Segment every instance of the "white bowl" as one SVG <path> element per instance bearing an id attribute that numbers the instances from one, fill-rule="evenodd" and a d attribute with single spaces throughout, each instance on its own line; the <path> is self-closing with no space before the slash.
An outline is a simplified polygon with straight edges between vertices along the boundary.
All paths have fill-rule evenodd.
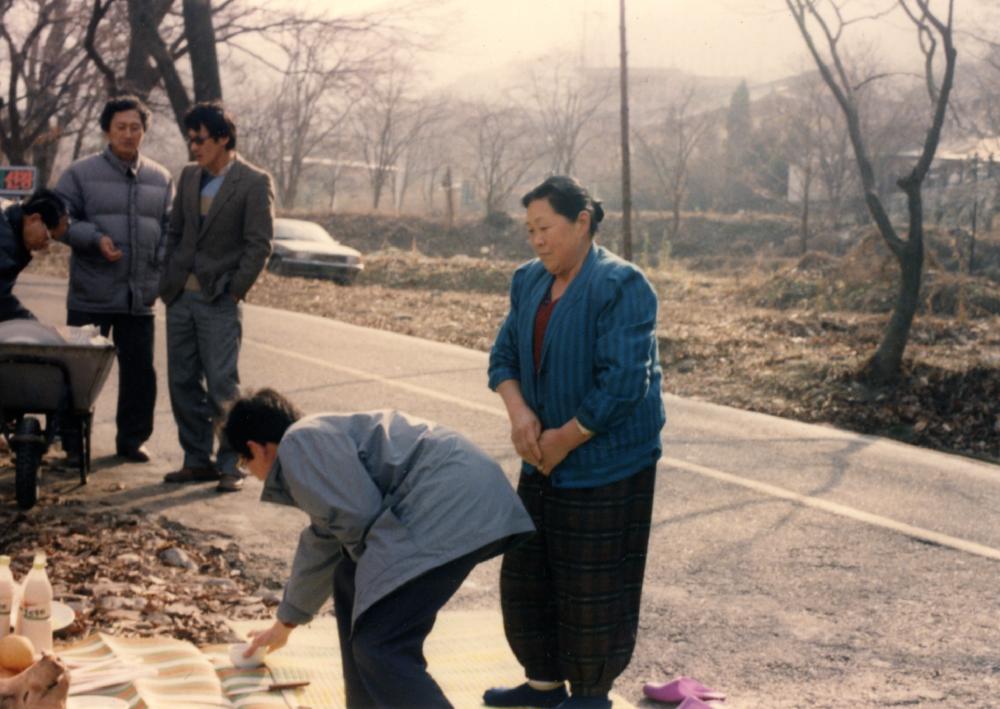
<path id="1" fill-rule="evenodd" d="M 243 656 L 249 645 L 248 643 L 239 643 L 231 646 L 229 652 L 229 657 L 234 667 L 241 669 L 251 669 L 261 666 L 264 662 L 267 652 L 266 647 L 258 648 L 253 654 L 248 657 Z"/>

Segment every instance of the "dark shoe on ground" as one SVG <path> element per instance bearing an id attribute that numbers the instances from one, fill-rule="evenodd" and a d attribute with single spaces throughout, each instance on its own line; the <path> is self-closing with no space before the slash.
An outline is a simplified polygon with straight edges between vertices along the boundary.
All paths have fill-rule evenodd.
<path id="1" fill-rule="evenodd" d="M 586 697 L 572 696 L 557 706 L 556 709 L 612 709 L 612 703 L 610 699 L 606 697 Z"/>
<path id="2" fill-rule="evenodd" d="M 215 490 L 220 493 L 237 492 L 242 490 L 244 481 L 242 476 L 230 474 L 222 474 L 218 485 Z"/>
<path id="3" fill-rule="evenodd" d="M 499 707 L 536 707 L 544 709 L 558 707 L 566 701 L 568 696 L 566 689 L 562 686 L 551 690 L 539 690 L 531 687 L 527 682 L 512 688 L 495 688 L 487 690 L 484 694 L 483 701 L 486 706 Z"/>
<path id="4" fill-rule="evenodd" d="M 164 483 L 186 483 L 209 482 L 220 480 L 220 473 L 215 468 L 210 466 L 200 467 L 192 467 L 184 466 L 180 470 L 169 473 L 164 476 Z"/>
<path id="5" fill-rule="evenodd" d="M 131 462 L 142 463 L 148 462 L 152 459 L 149 450 L 143 445 L 136 447 L 119 447 L 117 450 L 117 456 L 125 459 Z"/>

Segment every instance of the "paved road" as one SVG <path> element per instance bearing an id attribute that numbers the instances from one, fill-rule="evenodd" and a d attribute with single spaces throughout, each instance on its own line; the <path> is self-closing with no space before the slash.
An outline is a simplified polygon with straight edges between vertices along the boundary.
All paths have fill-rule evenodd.
<path id="1" fill-rule="evenodd" d="M 730 707 L 839 706 L 846 696 L 851 706 L 997 706 L 1000 681 L 995 618 L 1000 606 L 995 580 L 1000 567 L 1000 467 L 883 440 L 669 396 L 639 645 L 634 662 L 618 685 L 626 696 L 637 700 L 641 683 L 687 673 L 731 692 Z M 486 354 L 299 314 L 247 306 L 241 372 L 247 387 L 272 386 L 290 395 L 306 411 L 396 407 L 459 429 L 500 460 L 512 478 L 516 467 L 500 400 L 485 387 Z M 256 501 L 259 484 L 252 480 L 239 495 L 216 495 L 209 486 L 177 489 L 159 484 L 160 477 L 181 462 L 163 376 L 166 371 L 162 311 L 158 316 L 157 363 L 161 384 L 152 449 L 157 460 L 151 465 L 115 465 L 113 458 L 115 370 L 97 404 L 94 445 L 98 466 L 85 495 L 163 515 L 194 527 L 236 535 L 247 548 L 287 563 L 303 518 Z M 64 290 L 56 281 L 27 277 L 17 291 L 44 321 L 62 322 Z M 489 608 L 496 603 L 496 563 L 479 568 L 454 604 Z M 44 481 L 70 494 L 82 494 L 69 479 Z"/>

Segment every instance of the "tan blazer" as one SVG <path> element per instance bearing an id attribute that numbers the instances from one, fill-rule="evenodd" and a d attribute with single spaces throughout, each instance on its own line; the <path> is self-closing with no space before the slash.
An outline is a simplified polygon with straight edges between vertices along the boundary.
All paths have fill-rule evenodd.
<path id="1" fill-rule="evenodd" d="M 200 197 L 202 168 L 195 163 L 185 166 L 180 177 L 169 224 L 165 262 L 159 290 L 160 296 L 168 306 L 183 292 L 189 274 L 193 272 L 204 295 L 212 302 L 227 292 L 240 299 L 245 297 L 266 264 L 271 251 L 274 213 L 274 193 L 270 174 L 236 156 L 204 220 L 200 224 Z"/>

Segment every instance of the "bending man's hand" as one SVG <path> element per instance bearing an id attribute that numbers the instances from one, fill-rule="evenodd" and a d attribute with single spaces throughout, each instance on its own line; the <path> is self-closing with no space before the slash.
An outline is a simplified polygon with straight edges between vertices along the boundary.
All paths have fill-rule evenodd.
<path id="1" fill-rule="evenodd" d="M 109 262 L 115 262 L 121 259 L 123 255 L 122 251 L 116 247 L 110 236 L 106 235 L 102 235 L 100 238 L 98 243 L 99 249 L 104 258 Z"/>
<path id="2" fill-rule="evenodd" d="M 265 647 L 269 652 L 275 651 L 285 646 L 290 635 L 293 629 L 288 627 L 276 620 L 268 629 L 261 631 L 252 631 L 249 633 L 250 641 L 248 648 L 244 653 L 244 657 L 250 657 L 258 648 Z"/>

